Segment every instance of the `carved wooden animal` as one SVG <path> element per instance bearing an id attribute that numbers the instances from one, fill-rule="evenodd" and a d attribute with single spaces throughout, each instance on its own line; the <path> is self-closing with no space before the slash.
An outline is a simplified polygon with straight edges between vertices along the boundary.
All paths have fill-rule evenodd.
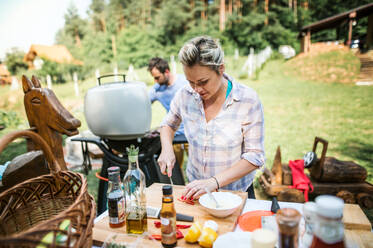
<path id="1" fill-rule="evenodd" d="M 77 129 L 81 125 L 80 121 L 72 116 L 61 104 L 52 90 L 46 88 L 42 88 L 38 79 L 33 75 L 31 81 L 24 75 L 22 79 L 23 90 L 25 94 L 24 97 L 24 104 L 28 120 L 30 127 L 40 135 L 47 143 L 50 147 L 54 155 L 62 170 L 67 170 L 66 164 L 64 160 L 62 141 L 62 134 L 69 136 L 75 135 L 79 133 Z"/>

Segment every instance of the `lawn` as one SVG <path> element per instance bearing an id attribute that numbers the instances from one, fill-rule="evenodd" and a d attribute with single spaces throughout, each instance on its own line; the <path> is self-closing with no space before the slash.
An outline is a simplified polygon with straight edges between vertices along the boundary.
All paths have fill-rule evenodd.
<path id="1" fill-rule="evenodd" d="M 294 75 L 294 66 L 290 63 L 286 63 L 282 60 L 272 60 L 266 63 L 256 80 L 245 78 L 245 74 L 240 70 L 246 58 L 242 57 L 237 61 L 227 57 L 227 73 L 235 77 L 238 81 L 251 87 L 257 91 L 263 103 L 265 119 L 265 147 L 267 159 L 266 166 L 271 167 L 277 146 L 281 146 L 282 156 L 282 162 L 302 158 L 304 154 L 311 150 L 315 136 L 319 136 L 329 141 L 327 156 L 332 156 L 342 160 L 352 160 L 366 168 L 368 172 L 368 181 L 373 184 L 373 87 L 365 86 L 357 86 L 352 83 L 336 83 L 320 81 L 316 79 L 306 80 Z M 53 89 L 62 104 L 78 118 L 83 121 L 81 131 L 86 130 L 87 126 L 84 120 L 83 107 L 84 95 L 87 89 L 95 86 L 94 77 L 80 83 L 80 97 L 75 97 L 73 84 L 54 85 Z M 21 89 L 16 93 L 12 92 L 6 87 L 2 87 L 0 93 L 0 108 L 7 110 L 13 109 L 18 112 L 20 116 L 24 116 L 22 102 L 23 93 Z M 158 126 L 164 116 L 165 112 L 159 102 L 152 105 L 152 127 Z M 151 79 L 145 68 L 137 71 L 141 82 L 142 80 L 151 86 Z M 89 178 L 90 192 L 97 191 L 97 180 Z M 356 73 L 356 65 L 343 67 Z M 0 164 L 10 157 L 5 155 L 0 155 Z M 6 129 L 0 132 L 0 136 L 10 130 Z M 319 73 L 316 66 L 313 72 Z M 179 64 L 178 72 L 182 72 Z M 297 63 L 298 67 L 303 65 Z M 317 149 L 319 155 L 321 150 Z"/>

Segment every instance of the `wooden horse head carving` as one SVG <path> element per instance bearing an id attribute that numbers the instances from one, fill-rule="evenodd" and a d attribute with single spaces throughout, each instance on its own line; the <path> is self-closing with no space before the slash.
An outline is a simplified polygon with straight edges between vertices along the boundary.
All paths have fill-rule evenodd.
<path id="1" fill-rule="evenodd" d="M 57 161 L 63 170 L 67 169 L 63 154 L 62 139 L 62 134 L 70 136 L 75 135 L 79 133 L 77 129 L 81 125 L 80 121 L 72 116 L 62 105 L 57 98 L 53 91 L 47 88 L 42 88 L 38 79 L 33 75 L 31 81 L 24 75 L 22 79 L 23 90 L 25 94 L 24 97 L 24 104 L 29 124 L 39 135 L 41 135 L 51 148 Z"/>

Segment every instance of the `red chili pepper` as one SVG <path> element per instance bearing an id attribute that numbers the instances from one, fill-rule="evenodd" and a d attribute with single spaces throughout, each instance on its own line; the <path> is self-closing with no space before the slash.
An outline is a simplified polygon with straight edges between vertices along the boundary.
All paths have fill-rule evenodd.
<path id="1" fill-rule="evenodd" d="M 191 227 L 191 225 L 186 225 L 178 224 L 175 226 L 179 229 L 185 229 Z M 154 224 L 156 228 L 160 228 L 161 226 L 161 222 L 159 221 L 154 221 Z"/>
<path id="2" fill-rule="evenodd" d="M 179 201 L 192 205 L 196 204 L 194 202 L 194 201 L 187 199 L 183 198 L 185 199 L 179 198 L 178 199 Z"/>
<path id="3" fill-rule="evenodd" d="M 162 239 L 161 235 L 154 234 L 150 236 L 150 239 L 161 240 Z"/>
<path id="4" fill-rule="evenodd" d="M 154 224 L 156 228 L 160 228 L 161 226 L 161 222 L 159 221 L 154 221 Z"/>
<path id="5" fill-rule="evenodd" d="M 177 224 L 176 227 L 180 229 L 186 229 L 191 227 L 191 225 L 187 225 Z"/>
<path id="6" fill-rule="evenodd" d="M 179 230 L 177 228 L 176 233 L 177 240 L 178 239 L 184 238 L 184 237 L 183 233 Z"/>
<path id="7" fill-rule="evenodd" d="M 184 237 L 183 233 L 179 230 L 177 228 L 176 233 L 176 238 L 179 239 L 184 238 Z M 152 234 L 154 235 L 150 235 L 149 239 L 150 237 L 150 239 L 161 240 L 162 238 L 162 236 L 157 234 Z"/>

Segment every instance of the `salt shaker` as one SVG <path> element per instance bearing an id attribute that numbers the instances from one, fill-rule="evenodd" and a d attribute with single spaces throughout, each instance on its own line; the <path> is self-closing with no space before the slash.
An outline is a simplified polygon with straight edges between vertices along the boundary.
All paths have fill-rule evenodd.
<path id="1" fill-rule="evenodd" d="M 317 216 L 317 207 L 315 202 L 306 202 L 303 207 L 303 214 L 305 222 L 305 234 L 304 232 L 302 243 L 303 243 L 303 247 L 307 248 L 311 246 L 312 241 L 313 237 L 313 232 L 315 223 Z"/>

